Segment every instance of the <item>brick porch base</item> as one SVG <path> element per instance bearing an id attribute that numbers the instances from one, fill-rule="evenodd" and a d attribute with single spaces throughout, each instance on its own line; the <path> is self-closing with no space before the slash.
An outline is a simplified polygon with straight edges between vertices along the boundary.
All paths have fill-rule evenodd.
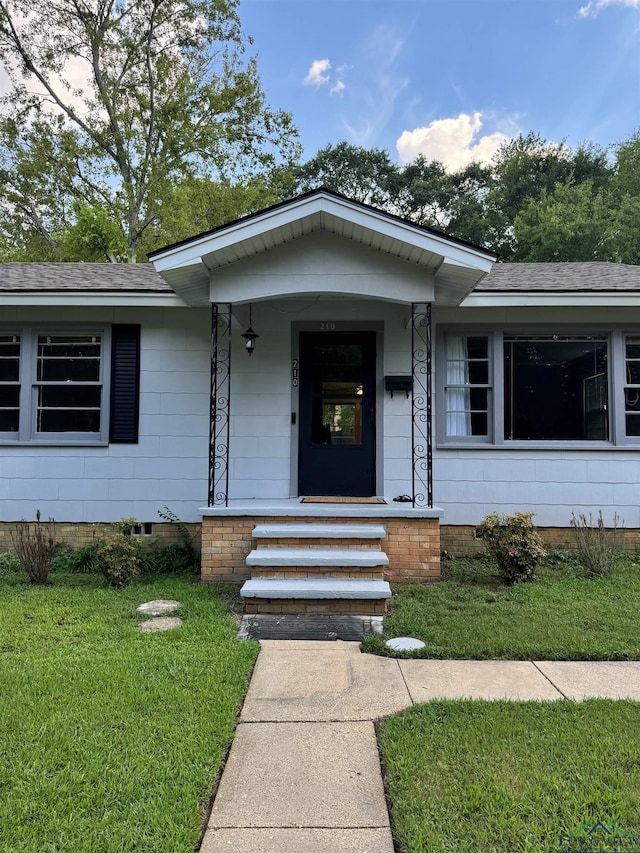
<path id="1" fill-rule="evenodd" d="M 384 573 L 384 579 L 390 582 L 432 582 L 440 579 L 440 534 L 438 518 L 361 516 L 357 517 L 304 515 L 297 517 L 287 516 L 286 521 L 290 523 L 366 524 L 373 522 L 384 524 L 388 533 L 381 546 L 389 558 L 389 567 Z M 202 517 L 202 562 L 201 577 L 204 582 L 227 582 L 239 584 L 250 578 L 251 573 L 244 563 L 250 551 L 256 547 L 256 540 L 251 536 L 255 524 L 272 523 L 275 518 L 262 516 L 213 516 Z M 341 548 L 352 546 L 353 540 L 336 540 L 331 541 L 334 547 Z"/>

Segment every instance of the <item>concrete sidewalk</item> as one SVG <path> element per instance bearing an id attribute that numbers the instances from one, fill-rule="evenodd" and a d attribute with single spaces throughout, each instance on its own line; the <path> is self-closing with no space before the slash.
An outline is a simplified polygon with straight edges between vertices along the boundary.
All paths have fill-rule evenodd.
<path id="1" fill-rule="evenodd" d="M 592 696 L 640 700 L 640 662 L 558 662 L 395 660 L 361 654 L 358 643 L 300 641 L 262 641 L 262 646 L 201 849 L 201 853 L 240 850 L 244 853 L 394 853 L 382 781 L 373 720 L 435 698 L 459 698 L 528 700 L 581 699 Z"/>

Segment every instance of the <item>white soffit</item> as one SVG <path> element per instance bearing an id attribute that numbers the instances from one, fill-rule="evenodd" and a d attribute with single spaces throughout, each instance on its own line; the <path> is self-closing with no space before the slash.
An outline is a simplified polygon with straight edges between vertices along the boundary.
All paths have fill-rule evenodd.
<path id="1" fill-rule="evenodd" d="M 208 301 L 209 272 L 238 262 L 317 231 L 324 231 L 420 266 L 436 277 L 436 302 L 457 305 L 492 268 L 492 256 L 480 249 L 454 242 L 443 236 L 323 191 L 319 191 L 230 224 L 213 232 L 153 254 L 152 263 L 168 284 L 190 304 L 204 304 Z"/>

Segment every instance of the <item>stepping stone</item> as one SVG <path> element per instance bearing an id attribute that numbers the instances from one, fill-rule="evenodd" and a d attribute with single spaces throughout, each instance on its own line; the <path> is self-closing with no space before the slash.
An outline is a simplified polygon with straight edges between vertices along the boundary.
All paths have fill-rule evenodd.
<path id="1" fill-rule="evenodd" d="M 174 611 L 180 607 L 181 603 L 175 600 L 164 600 L 160 599 L 144 603 L 137 607 L 137 612 L 147 615 L 154 616 L 160 616 Z"/>
<path id="2" fill-rule="evenodd" d="M 137 626 L 138 630 L 142 632 L 146 632 L 167 631 L 179 627 L 183 624 L 181 619 L 177 617 L 156 617 L 140 623 Z"/>

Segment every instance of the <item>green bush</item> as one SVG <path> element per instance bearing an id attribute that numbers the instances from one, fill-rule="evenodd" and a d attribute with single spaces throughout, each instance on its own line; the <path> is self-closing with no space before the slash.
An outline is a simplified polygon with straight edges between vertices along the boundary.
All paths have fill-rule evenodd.
<path id="1" fill-rule="evenodd" d="M 119 532 L 108 538 L 101 538 L 97 540 L 96 555 L 100 570 L 112 588 L 123 589 L 140 571 L 139 549 L 136 542 L 127 533 Z"/>
<path id="2" fill-rule="evenodd" d="M 476 535 L 486 543 L 489 551 L 496 560 L 504 583 L 510 586 L 518 581 L 535 581 L 535 572 L 540 562 L 547 555 L 532 520 L 534 513 L 517 513 L 512 516 L 500 516 L 495 513 L 487 516 L 476 530 Z"/>
<path id="3" fill-rule="evenodd" d="M 72 548 L 68 545 L 61 545 L 57 550 L 52 562 L 52 570 L 71 573 L 96 573 L 100 571 L 100 566 L 97 552 L 98 548 L 97 543 L 94 542 L 77 549 Z"/>
<path id="4" fill-rule="evenodd" d="M 198 556 L 192 547 L 188 547 L 181 543 L 172 543 L 165 545 L 155 539 L 147 543 L 141 542 L 137 543 L 141 575 L 151 575 L 177 573 L 183 573 L 189 571 L 198 572 Z"/>
<path id="5" fill-rule="evenodd" d="M 0 552 L 0 575 L 11 572 L 17 571 L 22 567 L 19 559 L 14 552 L 6 551 L 8 552 Z"/>

